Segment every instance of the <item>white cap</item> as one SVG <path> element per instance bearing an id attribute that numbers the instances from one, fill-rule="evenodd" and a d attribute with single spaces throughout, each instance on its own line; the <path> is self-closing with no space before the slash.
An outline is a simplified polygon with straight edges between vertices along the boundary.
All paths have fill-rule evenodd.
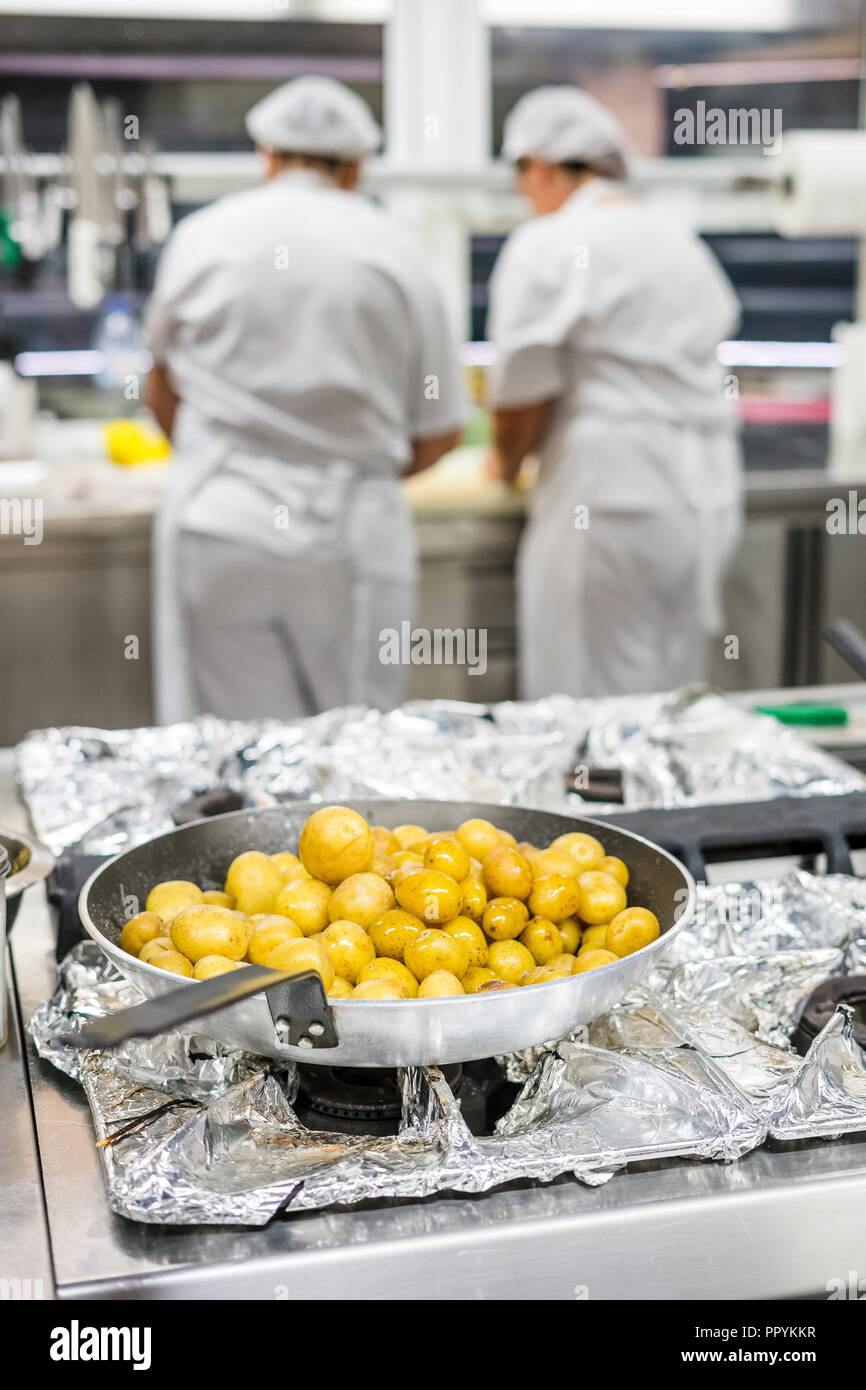
<path id="1" fill-rule="evenodd" d="M 381 141 L 381 130 L 365 101 L 341 83 L 331 78 L 311 75 L 292 80 L 274 90 L 250 109 L 246 116 L 247 132 L 258 146 L 278 152 L 296 153 L 354 161 L 378 148 Z"/>
<path id="2" fill-rule="evenodd" d="M 502 154 L 510 163 L 525 157 L 533 157 L 552 163 L 584 163 L 600 174 L 616 179 L 625 178 L 630 145 L 619 123 L 610 111 L 592 96 L 578 88 L 564 85 L 540 87 L 521 98 L 505 119 Z"/>

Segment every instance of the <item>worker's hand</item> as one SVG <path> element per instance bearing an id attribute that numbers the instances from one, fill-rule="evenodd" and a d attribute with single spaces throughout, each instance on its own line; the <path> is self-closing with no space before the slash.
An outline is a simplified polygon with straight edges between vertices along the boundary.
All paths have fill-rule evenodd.
<path id="1" fill-rule="evenodd" d="M 495 449 L 489 449 L 485 456 L 483 464 L 483 476 L 488 480 L 494 482 L 502 482 L 510 484 L 513 480 L 507 476 L 501 456 Z"/>

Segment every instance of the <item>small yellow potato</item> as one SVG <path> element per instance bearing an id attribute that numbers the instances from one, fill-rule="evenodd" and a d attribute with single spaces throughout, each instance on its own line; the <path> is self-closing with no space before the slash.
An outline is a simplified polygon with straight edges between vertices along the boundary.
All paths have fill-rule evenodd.
<path id="1" fill-rule="evenodd" d="M 469 966 L 484 966 L 487 960 L 488 946 L 483 931 L 469 916 L 461 915 L 446 924 L 441 930 L 446 934 L 463 943 L 469 952 Z"/>
<path id="2" fill-rule="evenodd" d="M 412 846 L 426 840 L 429 832 L 423 827 L 413 824 L 405 824 L 395 828 L 393 834 L 399 845 L 401 850 L 407 850 Z"/>
<path id="3" fill-rule="evenodd" d="M 581 941 L 581 927 L 577 920 L 571 916 L 560 921 L 557 925 L 562 941 L 562 950 L 574 954 Z"/>
<path id="4" fill-rule="evenodd" d="M 246 952 L 249 935 L 248 922 L 241 912 L 201 904 L 185 909 L 174 918 L 168 931 L 176 949 L 194 963 L 208 955 L 222 955 L 234 960 L 240 960 Z"/>
<path id="5" fill-rule="evenodd" d="M 577 958 L 573 954 L 564 952 L 551 957 L 546 963 L 545 968 L 559 975 L 567 976 L 575 972 Z"/>
<path id="6" fill-rule="evenodd" d="M 502 835 L 498 829 L 490 822 L 481 818 L 472 818 L 462 823 L 456 832 L 457 837 L 470 856 L 482 862 L 487 853 L 494 848 L 503 843 Z"/>
<path id="7" fill-rule="evenodd" d="M 259 928 L 266 925 L 280 925 L 284 926 L 289 925 L 294 926 L 295 924 L 285 915 L 273 913 L 260 913 L 249 915 L 247 919 L 250 935 Z"/>
<path id="8" fill-rule="evenodd" d="M 540 916 L 557 923 L 562 920 L 576 915 L 583 902 L 578 882 L 575 878 L 562 875 L 552 875 L 536 880 L 529 898 L 529 908 L 533 916 Z"/>
<path id="9" fill-rule="evenodd" d="M 313 877 L 333 886 L 351 875 L 367 872 L 372 865 L 375 847 L 370 827 L 361 815 L 345 806 L 322 807 L 311 815 L 302 829 L 299 842 L 299 856 L 304 866 Z"/>
<path id="10" fill-rule="evenodd" d="M 474 992 L 478 994 L 484 994 L 497 992 L 518 987 L 514 982 L 498 977 L 493 980 L 483 984 Z"/>
<path id="11" fill-rule="evenodd" d="M 125 922 L 120 935 L 120 947 L 131 955 L 139 956 L 142 949 L 148 942 L 166 934 L 166 921 L 157 913 L 149 911 L 136 914 Z"/>
<path id="12" fill-rule="evenodd" d="M 390 958 L 378 958 L 360 970 L 358 978 L 358 984 L 373 980 L 385 978 L 395 980 L 401 984 L 406 993 L 405 997 L 415 997 L 418 989 L 418 981 L 412 972 L 400 961 Z"/>
<path id="13" fill-rule="evenodd" d="M 387 855 L 381 855 L 377 850 L 374 854 L 373 863 L 370 872 L 377 875 L 384 880 L 390 885 L 392 885 L 398 866 L 393 856 Z"/>
<path id="14" fill-rule="evenodd" d="M 628 885 L 630 875 L 628 867 L 623 860 L 615 856 L 605 856 L 597 867 L 599 871 L 607 873 L 618 881 L 625 889 Z"/>
<path id="15" fill-rule="evenodd" d="M 399 851 L 401 847 L 400 842 L 394 832 L 386 827 L 377 825 L 370 828 L 374 840 L 375 852 L 390 856 Z"/>
<path id="16" fill-rule="evenodd" d="M 658 938 L 660 930 L 658 918 L 650 910 L 639 907 L 632 907 L 624 910 L 613 918 L 606 929 L 605 947 L 619 957 L 631 954 L 650 944 Z"/>
<path id="17" fill-rule="evenodd" d="M 246 955 L 248 961 L 253 964 L 264 965 L 272 951 L 279 945 L 289 940 L 303 938 L 303 932 L 299 926 L 286 917 L 274 914 L 264 914 L 256 923 L 248 941 Z"/>
<path id="18" fill-rule="evenodd" d="M 336 973 L 329 954 L 321 942 L 307 939 L 293 939 L 282 943 L 273 950 L 265 962 L 269 968 L 297 973 L 312 970 L 319 974 L 327 991 L 333 982 Z"/>
<path id="19" fill-rule="evenodd" d="M 273 906 L 273 912 L 287 917 L 298 925 L 306 937 L 323 930 L 329 923 L 329 909 L 331 890 L 328 885 L 313 878 L 297 878 L 286 884 L 278 893 Z"/>
<path id="20" fill-rule="evenodd" d="M 336 975 L 334 980 L 326 992 L 328 998 L 347 999 L 352 997 L 354 992 L 354 987 L 346 980 Z"/>
<path id="21" fill-rule="evenodd" d="M 202 903 L 206 905 L 217 906 L 223 907 L 232 910 L 236 907 L 235 899 L 230 895 L 220 890 L 206 890 L 202 896 Z"/>
<path id="22" fill-rule="evenodd" d="M 403 961 L 406 946 L 425 929 L 425 924 L 414 914 L 401 909 L 393 909 L 379 916 L 369 927 L 369 935 L 378 956 L 391 958 Z"/>
<path id="23" fill-rule="evenodd" d="M 620 958 L 613 953 L 603 949 L 594 949 L 578 955 L 573 973 L 576 974 L 612 963 Z"/>
<path id="24" fill-rule="evenodd" d="M 158 915 L 165 922 L 169 922 L 184 908 L 202 903 L 203 897 L 201 889 L 192 882 L 184 880 L 170 880 L 159 883 L 152 888 L 146 900 L 146 911 Z"/>
<path id="25" fill-rule="evenodd" d="M 424 862 L 425 868 L 445 874 L 459 883 L 468 875 L 470 868 L 470 856 L 456 835 L 443 835 L 430 836 L 425 847 Z"/>
<path id="26" fill-rule="evenodd" d="M 533 882 L 533 873 L 529 861 L 515 848 L 509 845 L 500 845 L 489 851 L 482 861 L 483 877 L 489 895 L 494 898 L 515 898 L 523 900 L 529 896 Z"/>
<path id="27" fill-rule="evenodd" d="M 441 970 L 433 972 L 422 980 L 419 986 L 418 993 L 419 998 L 452 996 L 466 994 L 463 986 L 458 978 L 448 971 Z"/>
<path id="28" fill-rule="evenodd" d="M 310 880 L 312 877 L 302 863 L 299 862 L 295 865 L 281 868 L 282 879 L 284 884 L 295 882 L 299 880 Z"/>
<path id="29" fill-rule="evenodd" d="M 530 951 L 537 965 L 544 965 L 553 957 L 563 952 L 562 936 L 556 925 L 547 919 L 540 917 L 532 917 L 518 938 Z"/>
<path id="30" fill-rule="evenodd" d="M 419 917 L 428 925 L 438 925 L 443 924 L 458 915 L 462 896 L 456 881 L 449 876 L 433 870 L 424 869 L 398 880 L 395 887 L 397 901 L 401 907 Z"/>
<path id="31" fill-rule="evenodd" d="M 580 896 L 579 916 L 589 926 L 605 924 L 626 908 L 627 898 L 625 889 L 617 880 L 606 874 L 599 871 L 589 871 L 582 874 L 578 881 Z"/>
<path id="32" fill-rule="evenodd" d="M 271 855 L 270 858 L 279 870 L 283 878 L 284 882 L 294 875 L 295 871 L 302 866 L 299 857 L 289 851 L 281 851 Z"/>
<path id="33" fill-rule="evenodd" d="M 405 986 L 397 978 L 383 976 L 365 980 L 356 985 L 351 996 L 353 1001 L 392 1000 L 404 1000 L 410 997 Z"/>
<path id="34" fill-rule="evenodd" d="M 484 931 L 489 938 L 499 941 L 518 937 L 525 927 L 529 918 L 529 912 L 525 904 L 518 899 L 509 897 L 491 898 L 484 912 L 482 922 Z"/>
<path id="35" fill-rule="evenodd" d="M 580 949 L 579 953 L 592 949 L 605 948 L 606 936 L 608 928 L 607 924 L 600 925 L 585 928 L 580 939 Z"/>
<path id="36" fill-rule="evenodd" d="M 412 847 L 395 851 L 391 857 L 399 867 L 407 863 L 417 865 L 423 868 L 423 854 L 417 845 Z"/>
<path id="37" fill-rule="evenodd" d="M 328 952 L 335 970 L 336 974 L 354 984 L 362 968 L 375 959 L 375 948 L 372 940 L 363 927 L 351 920 L 339 920 L 331 923 L 323 932 L 320 939 L 322 944 Z"/>
<path id="38" fill-rule="evenodd" d="M 470 994 L 478 992 L 484 984 L 497 979 L 495 973 L 486 966 L 470 966 L 462 978 L 461 982 L 465 993 Z"/>
<path id="39" fill-rule="evenodd" d="M 549 848 L 567 851 L 577 863 L 580 872 L 596 869 L 605 856 L 604 846 L 593 836 L 580 832 L 570 832 L 555 838 Z"/>
<path id="40" fill-rule="evenodd" d="M 349 920 L 366 929 L 380 915 L 394 907 L 394 893 L 387 883 L 375 873 L 367 872 L 349 876 L 333 891 L 328 908 L 330 921 Z"/>
<path id="41" fill-rule="evenodd" d="M 547 966 L 543 966 L 539 965 L 525 975 L 521 982 L 522 987 L 551 982 L 565 977 L 563 973 Z"/>
<path id="42" fill-rule="evenodd" d="M 390 884 L 396 896 L 398 886 L 403 880 L 413 874 L 423 872 L 424 868 L 423 861 L 408 859 L 396 866 L 390 880 Z"/>
<path id="43" fill-rule="evenodd" d="M 469 948 L 464 941 L 448 935 L 443 931 L 436 928 L 427 928 L 405 947 L 405 965 L 419 981 L 437 971 L 446 971 L 460 978 L 469 966 Z"/>
<path id="44" fill-rule="evenodd" d="M 270 856 L 255 850 L 251 850 L 236 856 L 229 867 L 225 884 L 225 892 L 234 897 L 237 909 L 249 915 L 273 912 L 275 899 L 283 885 L 283 876 L 278 866 Z"/>
<path id="45" fill-rule="evenodd" d="M 461 894 L 461 913 L 467 915 L 475 920 L 481 920 L 488 900 L 487 890 L 480 876 L 473 873 L 459 883 Z"/>
<path id="46" fill-rule="evenodd" d="M 175 950 L 167 951 L 156 953 L 149 959 L 148 964 L 171 973 L 190 978 L 193 976 L 193 965 L 186 956 Z"/>
<path id="47" fill-rule="evenodd" d="M 174 944 L 169 936 L 163 935 L 152 939 L 144 944 L 139 954 L 139 959 L 147 963 L 154 954 L 158 954 L 166 950 L 171 951 L 175 950 Z"/>
<path id="48" fill-rule="evenodd" d="M 577 877 L 581 871 L 576 860 L 564 850 L 549 849 L 539 853 L 531 862 L 531 867 L 534 881 L 555 874 L 569 877 Z"/>
<path id="49" fill-rule="evenodd" d="M 512 939 L 495 941 L 490 945 L 488 955 L 488 966 L 499 979 L 517 985 L 529 971 L 535 968 L 536 963 L 530 951 L 519 941 Z"/>
<path id="50" fill-rule="evenodd" d="M 532 844 L 524 841 L 525 842 L 518 842 L 517 848 L 524 857 L 531 863 L 542 852 L 539 848 Z"/>
<path id="51" fill-rule="evenodd" d="M 239 962 L 217 954 L 203 957 L 196 962 L 193 971 L 194 978 L 201 981 L 241 968 Z"/>

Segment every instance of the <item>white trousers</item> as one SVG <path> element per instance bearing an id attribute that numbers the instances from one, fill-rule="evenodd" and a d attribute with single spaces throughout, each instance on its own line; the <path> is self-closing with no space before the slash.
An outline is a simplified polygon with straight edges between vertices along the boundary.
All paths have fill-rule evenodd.
<path id="1" fill-rule="evenodd" d="M 387 710 L 404 699 L 407 672 L 404 666 L 380 663 L 380 632 L 384 627 L 399 630 L 401 622 L 414 616 L 414 587 L 410 581 L 399 585 L 377 576 L 362 581 L 343 564 L 313 556 L 286 558 L 209 536 L 183 532 L 179 540 L 182 616 L 186 632 L 196 713 L 207 712 L 227 718 L 300 717 L 354 702 Z"/>
<path id="2" fill-rule="evenodd" d="M 702 595 L 704 549 L 710 531 L 719 584 L 739 535 L 741 522 L 740 506 L 729 506 L 697 518 L 686 509 L 669 515 L 601 514 L 593 510 L 587 530 L 575 530 L 570 515 L 559 536 L 552 535 L 550 525 L 529 526 L 522 542 L 518 566 L 520 695 L 529 700 L 556 693 L 589 696 L 655 692 L 706 678 L 709 635 Z"/>

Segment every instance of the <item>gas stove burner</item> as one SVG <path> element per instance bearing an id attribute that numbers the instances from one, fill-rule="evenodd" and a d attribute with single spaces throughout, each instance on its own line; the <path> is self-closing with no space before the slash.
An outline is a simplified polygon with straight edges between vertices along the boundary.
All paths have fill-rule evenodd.
<path id="1" fill-rule="evenodd" d="M 805 1055 L 814 1039 L 830 1020 L 838 1004 L 847 1004 L 853 1010 L 853 1035 L 858 1045 L 866 1050 L 866 975 L 833 977 L 820 984 L 808 997 L 804 1006 L 799 1023 L 792 1040 L 795 1048 L 801 1055 Z"/>
<path id="2" fill-rule="evenodd" d="M 397 1071 L 385 1068 L 360 1068 L 299 1065 L 299 1088 L 295 1111 L 302 1123 L 311 1129 L 363 1135 L 384 1136 L 397 1135 L 401 1111 L 401 1094 Z M 463 1116 L 473 1133 L 483 1133 L 486 1120 L 486 1100 L 482 1087 L 467 1074 L 460 1063 L 442 1067 L 443 1077 L 460 1104 Z"/>

